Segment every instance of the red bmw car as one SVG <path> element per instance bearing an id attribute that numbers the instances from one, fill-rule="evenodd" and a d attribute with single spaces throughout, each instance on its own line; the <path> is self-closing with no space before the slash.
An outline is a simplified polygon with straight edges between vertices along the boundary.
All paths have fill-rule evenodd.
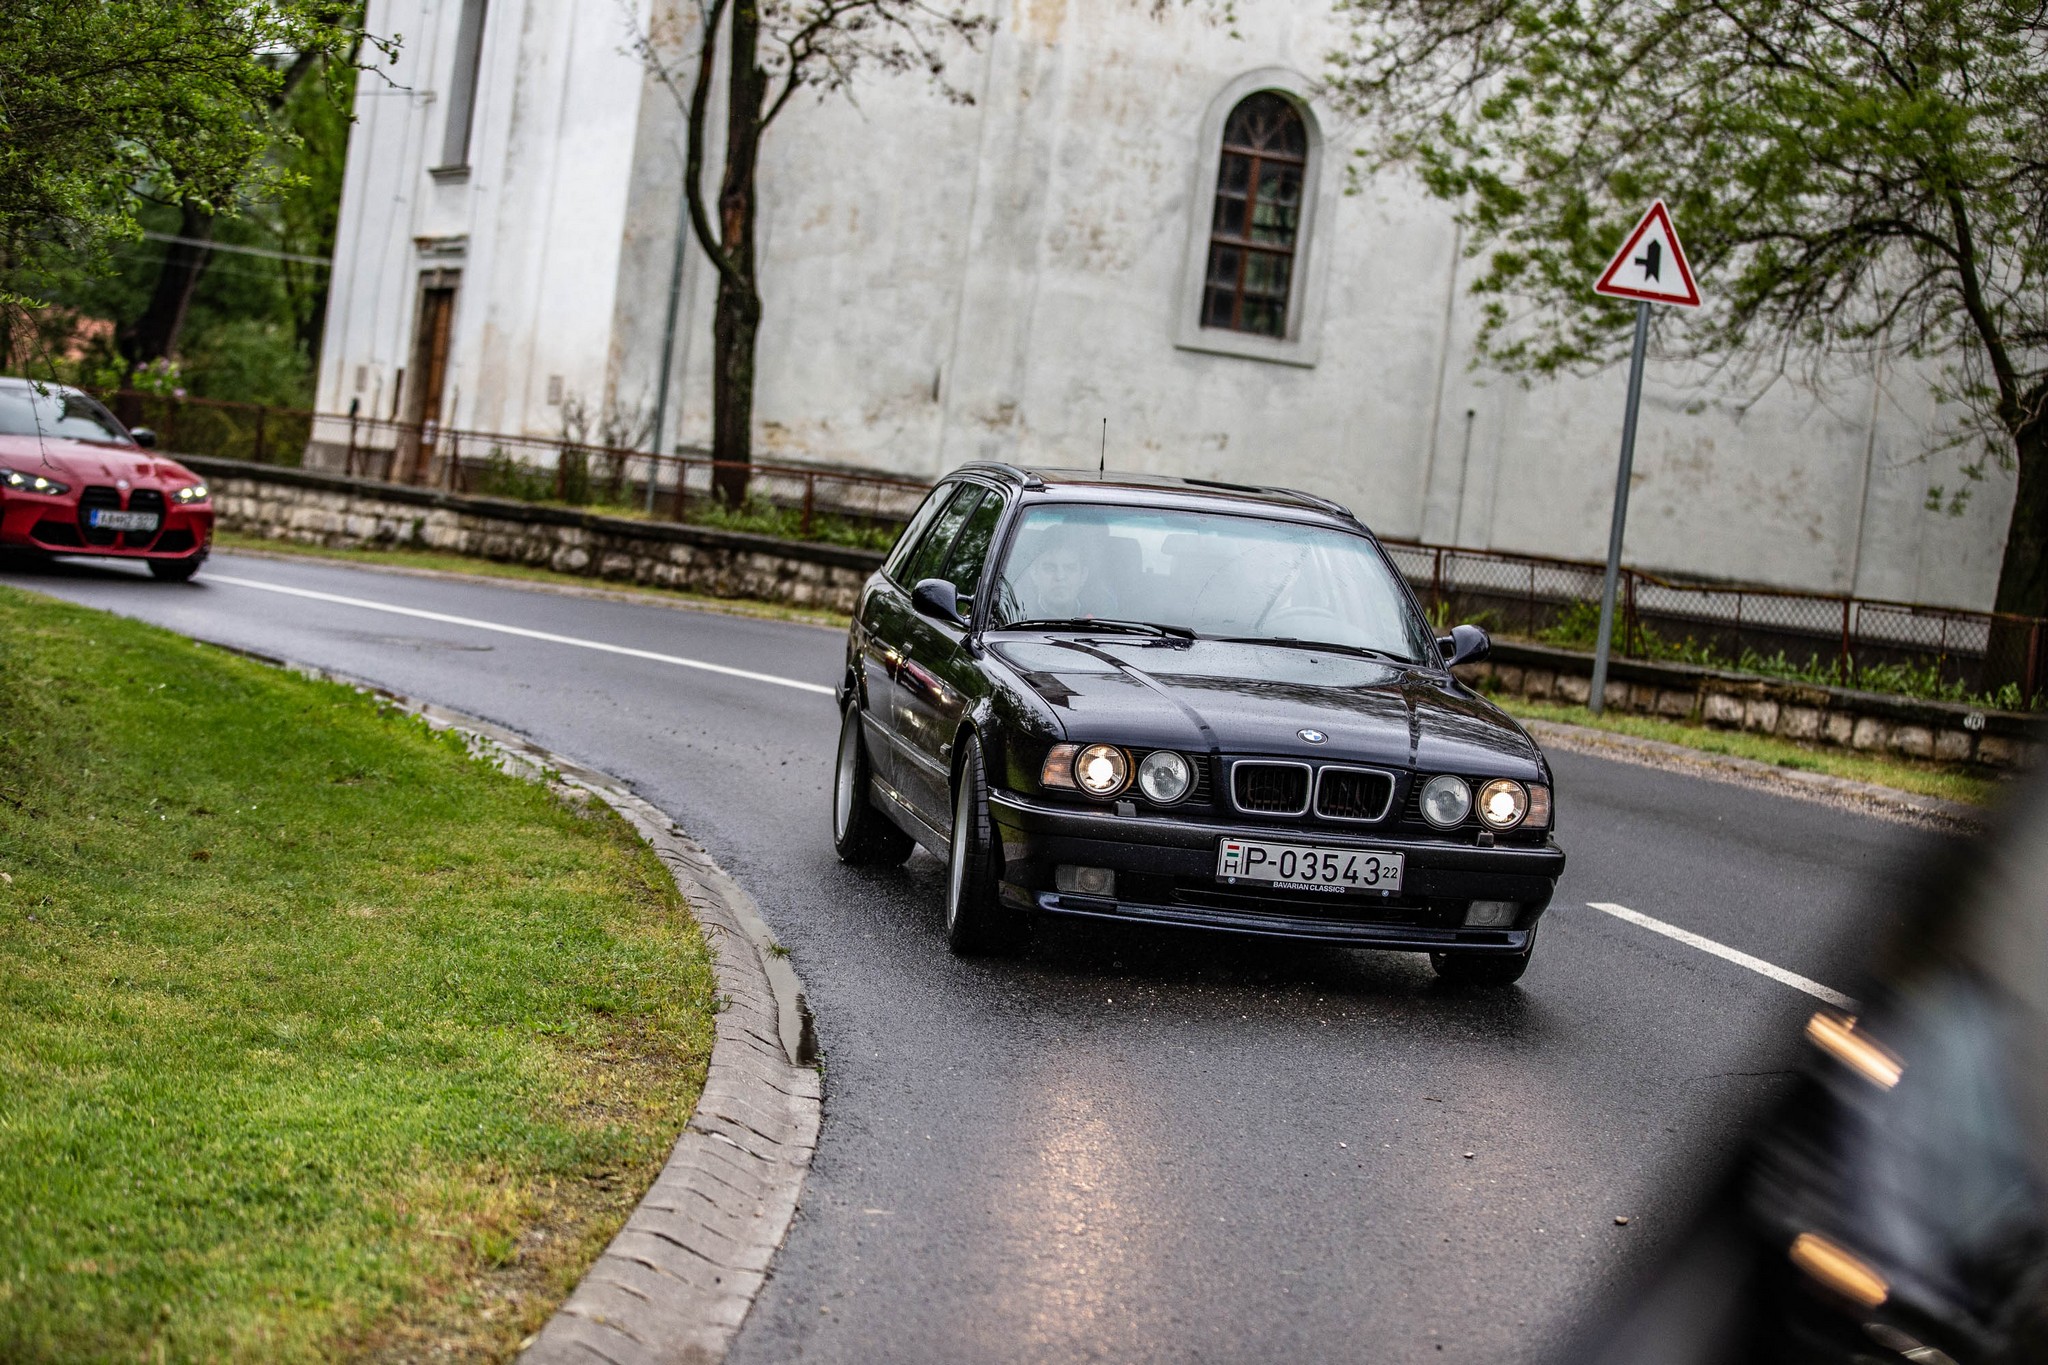
<path id="1" fill-rule="evenodd" d="M 215 517 L 204 480 L 173 460 L 152 454 L 154 435 L 141 427 L 132 433 L 92 397 L 74 388 L 0 376 L 0 552 L 102 556 L 144 560 L 156 578 L 180 582 L 193 577 L 209 552 Z"/>

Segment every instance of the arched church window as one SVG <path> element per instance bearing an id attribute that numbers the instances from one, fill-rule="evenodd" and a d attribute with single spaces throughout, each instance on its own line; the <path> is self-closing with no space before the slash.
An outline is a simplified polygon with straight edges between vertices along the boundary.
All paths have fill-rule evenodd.
<path id="1" fill-rule="evenodd" d="M 1202 326 L 1276 337 L 1286 337 L 1308 153 L 1308 134 L 1301 113 L 1291 100 L 1270 90 L 1253 93 L 1234 107 L 1224 127 L 1201 315 Z"/>

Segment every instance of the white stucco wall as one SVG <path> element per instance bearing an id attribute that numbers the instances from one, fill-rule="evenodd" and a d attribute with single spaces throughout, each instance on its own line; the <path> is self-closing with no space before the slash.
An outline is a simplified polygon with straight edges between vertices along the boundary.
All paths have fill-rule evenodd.
<path id="1" fill-rule="evenodd" d="M 1235 33 L 1178 7 L 1159 17 L 1149 0 L 988 0 L 999 30 L 980 50 L 957 53 L 947 77 L 977 97 L 970 108 L 944 102 L 919 77 L 868 76 L 850 99 L 797 102 L 770 134 L 761 176 L 764 315 L 756 404 L 759 454 L 836 460 L 926 476 L 979 457 L 1058 465 L 1093 462 L 1106 415 L 1112 466 L 1299 486 L 1348 502 L 1383 534 L 1588 558 L 1604 552 L 1624 382 L 1620 370 L 1535 386 L 1471 367 L 1474 311 L 1448 210 L 1397 178 L 1341 194 L 1347 131 L 1312 94 L 1335 28 L 1326 8 L 1293 0 L 1240 0 Z M 485 36 L 471 179 L 451 186 L 426 175 L 442 126 L 429 92 L 452 60 L 457 0 L 376 0 L 371 26 L 408 35 L 395 97 L 366 81 L 351 153 L 321 389 L 323 410 L 345 411 L 360 366 L 373 395 L 405 361 L 423 237 L 465 237 L 452 385 L 460 424 L 553 435 L 548 376 L 588 402 L 651 410 L 677 218 L 681 120 L 626 48 L 626 12 L 599 0 L 497 0 Z M 1787 380 L 1756 397 L 1700 388 L 1669 363 L 1652 365 L 1639 440 L 1627 559 L 1648 568 L 1967 606 L 1989 605 L 2011 486 L 1995 472 L 1961 518 L 1924 509 L 1928 484 L 1953 481 L 1953 456 L 1928 457 L 1932 417 L 1923 374 L 1843 374 L 1819 396 Z M 1293 89 L 1315 108 L 1326 150 L 1294 306 L 1307 328 L 1279 360 L 1188 350 L 1190 224 L 1206 223 L 1219 110 L 1247 79 Z M 688 252 L 667 441 L 708 438 L 711 270 L 694 247 Z M 643 0 L 638 15 L 686 25 L 691 6 Z"/>

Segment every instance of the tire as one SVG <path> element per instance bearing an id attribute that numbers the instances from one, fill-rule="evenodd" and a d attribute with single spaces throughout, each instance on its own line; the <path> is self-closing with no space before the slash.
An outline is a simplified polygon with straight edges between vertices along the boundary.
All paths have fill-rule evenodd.
<path id="1" fill-rule="evenodd" d="M 180 560 L 147 560 L 149 570 L 156 580 L 168 582 L 188 582 L 198 571 L 203 561 L 203 556 L 195 556 Z"/>
<path id="2" fill-rule="evenodd" d="M 1430 953 L 1430 961 L 1436 975 L 1447 984 L 1480 988 L 1502 988 L 1518 982 L 1527 969 L 1532 957 L 1535 936 L 1533 930 L 1528 945 L 1520 954 L 1508 955 L 1470 953 Z"/>
<path id="3" fill-rule="evenodd" d="M 842 862 L 858 866 L 890 866 L 903 864 L 915 846 L 911 837 L 891 823 L 874 804 L 870 795 L 870 771 L 858 701 L 850 701 L 844 709 L 833 788 L 833 831 L 835 851 Z"/>
<path id="4" fill-rule="evenodd" d="M 1024 946 L 1029 925 L 1024 915 L 1001 904 L 1000 891 L 1002 862 L 1000 844 L 989 811 L 985 766 L 979 739 L 970 733 L 964 740 L 960 772 L 955 787 L 953 824 L 948 874 L 945 930 L 948 946 L 959 957 L 1014 953 Z"/>

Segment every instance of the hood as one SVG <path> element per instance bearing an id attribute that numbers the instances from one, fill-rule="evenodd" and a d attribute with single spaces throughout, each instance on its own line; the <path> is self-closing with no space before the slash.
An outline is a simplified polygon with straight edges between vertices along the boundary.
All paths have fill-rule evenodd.
<path id="1" fill-rule="evenodd" d="M 1541 755 L 1524 731 L 1497 708 L 1423 668 L 1302 649 L 1201 640 L 1184 644 L 1135 639 L 1079 641 L 1045 638 L 990 646 L 1051 709 L 1073 741 L 1281 756 L 1471 774 L 1537 777 Z M 1320 745 L 1301 738 L 1303 728 L 1328 736 Z"/>
<path id="2" fill-rule="evenodd" d="M 175 461 L 140 448 L 29 436 L 0 435 L 0 465 L 29 473 L 39 473 L 72 485 L 113 484 L 124 479 L 134 486 L 176 486 L 203 481 Z"/>

